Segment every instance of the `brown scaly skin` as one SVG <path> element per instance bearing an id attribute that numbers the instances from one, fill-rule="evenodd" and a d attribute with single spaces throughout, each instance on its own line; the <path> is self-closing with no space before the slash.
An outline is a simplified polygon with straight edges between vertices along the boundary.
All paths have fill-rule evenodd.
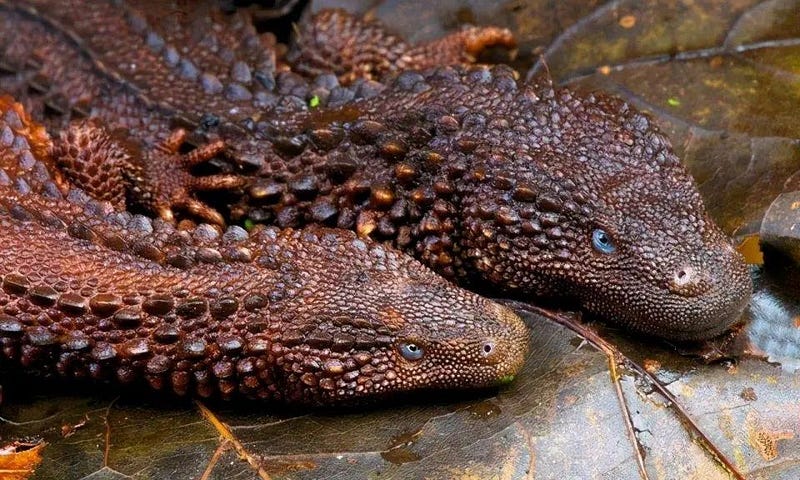
<path id="1" fill-rule="evenodd" d="M 391 73 L 448 65 L 473 63 L 477 55 L 488 47 L 499 46 L 511 49 L 517 46 L 510 30 L 492 27 L 466 27 L 455 33 L 431 42 L 415 46 L 408 45 L 404 40 L 387 32 L 382 24 L 357 18 L 342 10 L 332 9 L 318 12 L 310 22 L 301 24 L 287 59 L 293 70 L 310 77 L 333 72 L 343 84 L 349 84 L 360 78 L 379 80 Z"/>
<path id="2" fill-rule="evenodd" d="M 214 2 L 193 4 L 189 11 L 171 2 L 141 2 L 140 8 L 108 1 L 0 0 L 0 32 L 10 33 L 0 38 L 0 90 L 15 95 L 33 115 L 53 130 L 69 129 L 61 134 L 63 141 L 97 136 L 114 138 L 115 157 L 144 159 L 140 165 L 126 165 L 136 173 L 123 176 L 121 183 L 128 191 L 126 198 L 169 221 L 174 218 L 173 209 L 187 211 L 205 221 L 222 223 L 219 214 L 195 198 L 197 192 L 242 187 L 242 179 L 224 174 L 198 181 L 174 167 L 186 162 L 165 154 L 160 148 L 175 126 L 194 126 L 205 140 L 239 138 L 227 144 L 238 162 L 261 164 L 263 160 L 261 142 L 247 136 L 247 132 L 263 132 L 265 111 L 277 115 L 306 109 L 310 94 L 347 100 L 374 93 L 370 83 L 349 89 L 337 86 L 336 78 L 325 78 L 320 85 L 310 84 L 294 73 L 286 72 L 285 60 L 276 58 L 275 40 L 270 34 L 258 35 L 244 12 L 226 15 L 214 8 Z M 387 55 L 397 56 L 404 69 L 472 61 L 472 57 L 488 46 L 515 44 L 509 31 L 492 27 L 470 28 L 430 44 L 412 46 L 384 33 L 374 22 L 364 23 L 336 10 L 332 15 L 320 14 L 303 37 L 308 42 L 294 51 L 295 60 L 307 71 L 315 70 L 318 35 L 331 31 L 365 43 L 349 47 L 348 70 L 376 76 L 393 70 L 376 64 Z M 93 162 L 102 162 L 109 147 L 86 148 L 86 141 L 76 145 L 84 158 L 72 163 L 73 180 L 85 180 Z M 80 185 L 95 194 L 107 195 L 108 171 Z M 89 116 L 102 121 L 107 133 L 85 132 L 94 124 L 76 121 Z M 75 143 L 67 143 L 62 149 L 76 149 Z"/>
<path id="3" fill-rule="evenodd" d="M 232 80 L 241 64 L 229 61 L 222 91 L 207 90 L 207 73 L 224 69 L 205 56 L 190 57 L 203 73 L 182 81 L 186 67 L 165 64 L 170 48 L 151 39 L 169 22 L 154 19 L 148 23 L 104 11 L 102 3 L 87 20 L 44 1 L 48 13 L 26 17 L 13 8 L 9 14 L 21 16 L 0 30 L 14 28 L 59 50 L 46 55 L 35 76 L 50 78 L 51 89 L 65 98 L 89 97 L 93 116 L 112 128 L 120 125 L 133 135 L 149 136 L 142 126 L 162 132 L 174 118 L 194 120 L 206 137 L 225 140 L 230 157 L 259 169 L 246 197 L 231 208 L 231 217 L 291 227 L 314 223 L 354 229 L 362 235 L 391 242 L 459 283 L 528 298 L 535 296 L 574 297 L 586 309 L 638 331 L 675 339 L 703 339 L 724 332 L 742 311 L 753 286 L 743 261 L 707 214 L 694 183 L 672 151 L 667 139 L 641 114 L 619 100 L 523 84 L 505 67 L 470 70 L 461 68 L 402 73 L 386 84 L 365 81 L 344 89 L 332 75 L 321 75 L 310 84 L 289 73 L 278 74 L 274 91 L 252 80 L 247 86 Z M 13 65 L 24 65 L 36 41 L 11 42 L 3 54 Z M 6 84 L 29 85 L 31 73 L 21 66 Z M 605 254 L 593 243 L 598 233 L 613 249 Z M 111 24 L 116 35 L 113 43 L 95 24 Z M 307 108 L 312 94 L 321 100 L 319 108 Z M 196 98 L 178 102 L 186 87 Z M 239 44 L 238 58 L 248 58 L 249 49 Z M 79 81 L 95 87 L 69 90 Z M 241 32 L 230 17 L 227 30 Z M 176 86 L 163 87 L 165 78 L 175 79 Z M 135 63 L 136 74 L 124 70 Z"/>
<path id="4" fill-rule="evenodd" d="M 388 241 L 412 253 L 436 270 L 464 284 L 527 296 L 573 296 L 588 310 L 643 332 L 676 339 L 706 338 L 722 333 L 739 316 L 751 293 L 751 282 L 746 265 L 726 237 L 708 216 L 694 182 L 651 121 L 620 100 L 601 95 L 580 96 L 568 90 L 520 84 L 508 68 L 470 70 L 442 69 L 424 74 L 404 73 L 377 97 L 348 104 L 338 109 L 300 114 L 274 121 L 273 130 L 305 148 L 294 157 L 266 162 L 240 209 L 249 217 L 287 227 L 318 222 L 356 230 L 363 235 Z M 592 243 L 598 231 L 614 247 L 605 254 Z"/>
<path id="5" fill-rule="evenodd" d="M 458 288 L 405 255 L 343 231 L 315 228 L 301 231 L 261 229 L 249 234 L 237 226 L 220 235 L 206 224 L 191 231 L 177 231 L 169 223 L 115 211 L 109 203 L 99 203 L 49 177 L 49 137 L 8 97 L 0 97 L 0 242 L 4 247 L 0 268 L 0 359 L 49 375 L 125 383 L 145 380 L 153 389 L 227 398 L 239 396 L 314 405 L 336 405 L 431 389 L 483 388 L 508 382 L 521 369 L 529 335 L 522 321 L 506 308 Z"/>

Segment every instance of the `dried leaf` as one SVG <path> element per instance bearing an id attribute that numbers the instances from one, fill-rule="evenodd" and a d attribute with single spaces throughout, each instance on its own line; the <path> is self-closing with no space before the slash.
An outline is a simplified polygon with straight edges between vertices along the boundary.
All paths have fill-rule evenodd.
<path id="1" fill-rule="evenodd" d="M 42 459 L 41 455 L 44 448 L 47 444 L 42 440 L 32 442 L 16 441 L 0 446 L 0 477 L 4 480 L 25 480 L 31 477 Z"/>

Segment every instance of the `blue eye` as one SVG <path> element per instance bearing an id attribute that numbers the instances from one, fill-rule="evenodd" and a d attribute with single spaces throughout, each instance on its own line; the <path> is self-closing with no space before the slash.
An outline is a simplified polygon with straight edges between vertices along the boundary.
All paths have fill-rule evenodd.
<path id="1" fill-rule="evenodd" d="M 408 360 L 413 361 L 421 359 L 424 353 L 423 348 L 414 343 L 404 343 L 399 346 L 400 353 L 403 357 Z"/>
<path id="2" fill-rule="evenodd" d="M 616 251 L 616 247 L 613 241 L 610 236 L 604 230 L 600 229 L 595 229 L 592 234 L 592 243 L 594 248 L 599 252 L 605 254 L 610 254 Z"/>

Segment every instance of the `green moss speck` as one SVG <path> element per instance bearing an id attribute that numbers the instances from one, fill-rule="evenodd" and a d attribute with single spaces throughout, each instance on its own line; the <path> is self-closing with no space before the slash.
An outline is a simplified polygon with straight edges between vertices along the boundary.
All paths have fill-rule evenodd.
<path id="1" fill-rule="evenodd" d="M 514 381 L 515 377 L 515 375 L 505 375 L 498 380 L 501 385 L 505 385 L 510 383 Z"/>
<path id="2" fill-rule="evenodd" d="M 254 221 L 250 219 L 246 219 L 243 224 L 244 228 L 248 231 L 251 231 L 255 225 L 255 223 Z"/>
<path id="3" fill-rule="evenodd" d="M 672 97 L 671 97 L 667 99 L 667 103 L 669 106 L 676 107 L 680 106 L 681 103 L 679 99 Z"/>
<path id="4" fill-rule="evenodd" d="M 309 107 L 314 108 L 318 107 L 320 104 L 320 99 L 318 96 L 314 95 L 309 101 Z"/>

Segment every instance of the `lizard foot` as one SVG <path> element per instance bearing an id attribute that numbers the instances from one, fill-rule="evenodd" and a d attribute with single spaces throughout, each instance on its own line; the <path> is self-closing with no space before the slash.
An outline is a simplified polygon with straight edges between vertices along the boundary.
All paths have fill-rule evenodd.
<path id="1" fill-rule="evenodd" d="M 153 148 L 145 151 L 117 139 L 91 120 L 69 125 L 53 143 L 52 156 L 57 166 L 71 184 L 82 189 L 94 198 L 111 202 L 116 208 L 125 209 L 134 204 L 174 224 L 176 220 L 174 211 L 182 211 L 201 221 L 218 225 L 225 225 L 224 217 L 215 209 L 195 197 L 194 193 L 206 191 L 230 191 L 243 187 L 246 183 L 246 178 L 231 174 L 221 174 L 198 177 L 189 172 L 192 167 L 207 161 L 221 153 L 225 148 L 224 142 L 220 140 L 201 146 L 187 153 L 179 153 L 188 133 L 182 129 L 174 130 L 167 139 Z"/>

